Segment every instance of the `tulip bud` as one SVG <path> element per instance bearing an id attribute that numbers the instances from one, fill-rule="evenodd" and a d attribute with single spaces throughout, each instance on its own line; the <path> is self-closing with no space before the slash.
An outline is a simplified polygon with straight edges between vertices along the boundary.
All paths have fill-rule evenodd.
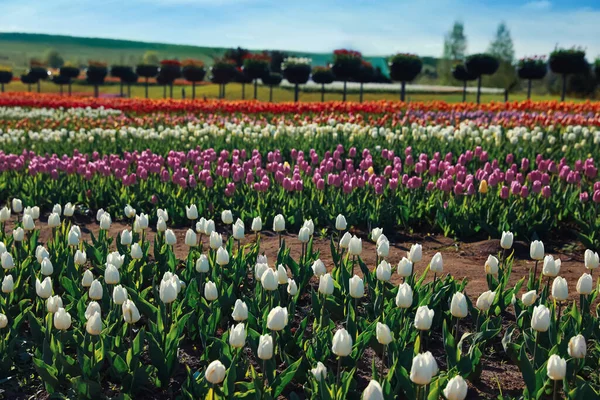
<path id="1" fill-rule="evenodd" d="M 276 306 L 269 313 L 267 319 L 267 329 L 274 331 L 280 331 L 284 329 L 288 322 L 288 313 L 287 309 L 282 307 Z"/>
<path id="2" fill-rule="evenodd" d="M 379 322 L 377 322 L 376 329 L 376 336 L 379 343 L 383 345 L 387 345 L 393 341 L 393 336 L 388 326 Z"/>
<path id="3" fill-rule="evenodd" d="M 207 256 L 203 254 L 197 259 L 195 267 L 197 272 L 200 273 L 207 273 L 209 270 L 209 262 Z"/>
<path id="4" fill-rule="evenodd" d="M 332 295 L 334 291 L 334 284 L 333 279 L 329 273 L 328 273 L 326 274 L 325 274 L 320 277 L 318 290 L 320 294 L 327 295 Z"/>
<path id="5" fill-rule="evenodd" d="M 209 244 L 211 248 L 211 249 L 215 250 L 219 248 L 223 245 L 222 236 L 216 232 L 214 230 L 210 235 L 209 240 Z"/>
<path id="6" fill-rule="evenodd" d="M 226 372 L 226 367 L 218 360 L 214 360 L 216 361 L 211 362 L 207 368 L 205 374 L 205 379 L 210 383 L 214 385 L 219 384 L 224 380 Z"/>
<path id="7" fill-rule="evenodd" d="M 118 284 L 120 280 L 120 275 L 118 270 L 114 265 L 110 264 L 108 264 L 105 271 L 105 275 L 104 277 L 105 283 L 113 285 Z"/>
<path id="8" fill-rule="evenodd" d="M 485 269 L 485 273 L 489 275 L 494 275 L 498 273 L 499 265 L 499 261 L 495 256 L 491 255 L 489 255 L 486 261 L 484 269 Z"/>
<path id="9" fill-rule="evenodd" d="M 124 215 L 128 218 L 132 218 L 136 216 L 136 210 L 128 204 L 124 207 Z"/>
<path id="10" fill-rule="evenodd" d="M 540 260 L 544 259 L 545 249 L 544 251 L 544 246 L 542 242 L 537 240 L 535 240 L 531 243 L 530 248 L 530 255 L 531 259 L 536 260 Z"/>
<path id="11" fill-rule="evenodd" d="M 384 282 L 388 282 L 391 278 L 392 271 L 391 266 L 387 261 L 383 260 L 379 264 L 376 269 L 376 273 L 377 279 Z"/>
<path id="12" fill-rule="evenodd" d="M 413 265 L 411 261 L 405 257 L 403 257 L 398 264 L 397 271 L 399 276 L 403 277 L 407 277 L 411 276 L 413 268 Z"/>
<path id="13" fill-rule="evenodd" d="M 314 223 L 311 218 L 310 220 L 305 220 L 302 227 L 308 229 L 308 235 L 311 236 L 314 234 Z"/>
<path id="14" fill-rule="evenodd" d="M 230 346 L 234 348 L 244 348 L 247 333 L 245 327 L 243 323 L 239 323 L 233 327 L 232 327 L 230 331 L 229 342 Z"/>
<path id="15" fill-rule="evenodd" d="M 264 289 L 268 291 L 272 291 L 277 290 L 278 286 L 278 284 L 277 273 L 270 268 L 267 268 L 262 274 L 260 280 L 261 278 L 261 284 Z"/>
<path id="16" fill-rule="evenodd" d="M 194 220 L 198 219 L 198 212 L 197 208 L 195 204 L 190 205 L 192 206 L 186 206 L 186 217 L 190 220 Z"/>
<path id="17" fill-rule="evenodd" d="M 534 307 L 531 323 L 531 327 L 538 332 L 545 332 L 548 330 L 550 323 L 550 312 L 548 308 L 544 305 L 539 305 Z"/>
<path id="18" fill-rule="evenodd" d="M 206 219 L 203 217 L 202 216 L 196 224 L 196 232 L 201 235 L 206 234 Z"/>
<path id="19" fill-rule="evenodd" d="M 108 254 L 107 259 L 107 264 L 111 264 L 115 266 L 118 270 L 119 269 L 123 266 L 125 256 L 118 253 L 118 251 L 116 251 Z"/>
<path id="20" fill-rule="evenodd" d="M 33 218 L 30 216 L 32 215 L 25 214 L 23 217 L 22 224 L 23 222 L 23 229 L 25 229 L 27 231 L 31 231 L 35 229 L 35 224 Z"/>
<path id="21" fill-rule="evenodd" d="M 292 279 L 288 279 L 287 291 L 290 296 L 294 296 L 297 294 L 298 290 L 298 288 L 296 282 Z"/>
<path id="22" fill-rule="evenodd" d="M 413 359 L 410 374 L 410 378 L 412 382 L 418 385 L 427 385 L 432 381 L 433 376 L 437 374 L 438 370 L 437 364 L 430 352 L 420 354 L 416 355 Z"/>
<path id="23" fill-rule="evenodd" d="M 413 264 L 422 260 L 422 245 L 420 244 L 413 244 L 410 249 L 407 255 L 407 257 Z"/>
<path id="24" fill-rule="evenodd" d="M 1 313 L 0 314 L 0 329 L 1 329 L 5 328 L 8 324 L 8 319 L 6 315 Z"/>
<path id="25" fill-rule="evenodd" d="M 77 265 L 84 265 L 87 261 L 87 257 L 86 253 L 81 251 L 82 250 L 77 250 L 74 256 L 74 263 Z"/>
<path id="26" fill-rule="evenodd" d="M 0 259 L 2 266 L 5 270 L 9 270 L 15 267 L 14 261 L 12 255 L 8 252 L 4 252 L 0 257 Z"/>
<path id="27" fill-rule="evenodd" d="M 205 285 L 204 290 L 204 295 L 205 299 L 209 301 L 213 301 L 217 299 L 218 297 L 218 291 L 216 285 L 212 281 L 208 281 Z"/>
<path id="28" fill-rule="evenodd" d="M 373 228 L 371 232 L 371 239 L 373 242 L 377 242 L 379 238 L 383 233 L 383 229 L 381 228 Z"/>
<path id="29" fill-rule="evenodd" d="M 348 254 L 354 256 L 359 256 L 362 252 L 362 240 L 355 236 L 353 236 L 350 241 L 348 247 Z"/>
<path id="30" fill-rule="evenodd" d="M 465 380 L 459 375 L 458 375 L 453 378 L 449 380 L 443 392 L 443 393 L 447 400 L 463 400 L 467 397 L 468 386 Z"/>
<path id="31" fill-rule="evenodd" d="M 587 249 L 585 252 L 584 257 L 585 267 L 588 269 L 592 270 L 598 268 L 600 264 L 600 258 L 597 252 L 593 252 L 592 250 Z"/>
<path id="32" fill-rule="evenodd" d="M 159 289 L 159 296 L 161 300 L 164 304 L 168 304 L 173 302 L 177 297 L 179 290 L 178 282 L 173 279 L 166 279 L 162 278 Z"/>
<path id="33" fill-rule="evenodd" d="M 49 258 L 50 256 L 47 250 L 42 245 L 38 245 L 35 252 L 36 257 L 38 262 L 41 263 L 45 258 Z"/>
<path id="34" fill-rule="evenodd" d="M 132 243 L 132 234 L 130 230 L 124 229 L 121 234 L 121 244 L 124 245 L 131 245 Z"/>
<path id="35" fill-rule="evenodd" d="M 316 367 L 310 370 L 315 379 L 319 382 L 323 379 L 326 379 L 327 375 L 327 369 L 323 363 L 322 362 L 318 362 Z"/>
<path id="36" fill-rule="evenodd" d="M 86 325 L 86 330 L 88 334 L 95 336 L 100 334 L 102 330 L 102 323 L 100 313 L 96 312 L 87 320 Z"/>
<path id="37" fill-rule="evenodd" d="M 49 298 L 52 294 L 52 282 L 50 278 L 51 277 L 46 277 L 41 283 L 40 280 L 36 278 L 36 293 L 40 298 L 45 299 Z"/>
<path id="38" fill-rule="evenodd" d="M 577 359 L 585 359 L 587 352 L 587 347 L 585 339 L 583 335 L 580 334 L 571 338 L 568 344 L 568 353 L 570 357 Z"/>
<path id="39" fill-rule="evenodd" d="M 408 283 L 405 282 L 399 285 L 398 290 L 395 301 L 397 307 L 406 309 L 411 307 L 413 302 L 413 291 Z"/>
<path id="40" fill-rule="evenodd" d="M 363 393 L 362 400 L 384 400 L 384 398 L 383 391 L 381 386 L 377 381 L 373 380 L 372 379 L 366 388 Z"/>
<path id="41" fill-rule="evenodd" d="M 496 293 L 492 291 L 488 290 L 480 295 L 477 300 L 476 305 L 477 308 L 481 311 L 486 312 L 489 310 L 495 299 Z"/>
<path id="42" fill-rule="evenodd" d="M 315 276 L 319 277 L 325 274 L 326 272 L 326 268 L 323 262 L 319 259 L 318 259 L 313 263 L 312 268 L 313 272 Z"/>
<path id="43" fill-rule="evenodd" d="M 71 325 L 71 316 L 65 309 L 61 307 L 54 314 L 53 321 L 54 319 L 54 325 L 56 329 L 64 331 L 69 329 Z"/>
<path id="44" fill-rule="evenodd" d="M 167 229 L 166 221 L 159 217 L 157 221 L 156 230 L 159 232 L 165 232 Z"/>
<path id="45" fill-rule="evenodd" d="M 211 235 L 215 230 L 215 224 L 213 220 L 212 219 L 210 220 L 206 220 L 206 222 L 204 225 L 204 232 L 207 236 L 211 236 Z"/>
<path id="46" fill-rule="evenodd" d="M 143 213 L 135 217 L 133 229 L 135 233 L 140 233 L 143 231 L 148 228 L 148 215 Z"/>
<path id="47" fill-rule="evenodd" d="M 224 247 L 220 247 L 217 251 L 216 257 L 216 261 L 220 266 L 224 266 L 228 264 L 230 259 L 227 251 Z"/>
<path id="48" fill-rule="evenodd" d="M 237 322 L 245 321 L 248 317 L 248 309 L 246 303 L 239 299 L 237 299 L 235 303 L 234 308 L 232 314 L 231 314 L 233 319 Z"/>
<path id="49" fill-rule="evenodd" d="M 270 360 L 273 355 L 273 340 L 270 334 L 260 335 L 257 353 L 258 358 L 262 360 Z"/>
<path id="50" fill-rule="evenodd" d="M 389 253 L 389 241 L 385 240 L 383 240 L 377 243 L 377 254 L 378 256 L 383 258 L 388 257 Z"/>
<path id="51" fill-rule="evenodd" d="M 12 199 L 12 208 L 13 212 L 17 214 L 22 212 L 23 208 L 22 202 L 20 199 L 16 198 Z"/>
<path id="52" fill-rule="evenodd" d="M 92 271 L 90 270 L 86 270 L 83 275 L 82 282 L 82 286 L 85 287 L 90 287 L 93 281 L 94 281 L 94 277 Z"/>
<path id="53" fill-rule="evenodd" d="M 285 231 L 285 220 L 283 216 L 284 215 L 279 214 L 275 216 L 273 224 L 273 231 L 277 232 L 278 233 Z"/>
<path id="54" fill-rule="evenodd" d="M 535 290 L 531 290 L 523 294 L 521 298 L 522 301 L 525 306 L 532 306 L 535 302 L 537 299 L 537 294 Z"/>
<path id="55" fill-rule="evenodd" d="M 338 214 L 337 218 L 336 216 L 336 221 L 335 226 L 336 230 L 341 231 L 342 231 L 346 230 L 347 226 L 346 218 L 342 214 Z"/>
<path id="56" fill-rule="evenodd" d="M 48 219 L 48 227 L 53 228 L 55 228 L 61 225 L 60 217 L 59 214 L 55 213 L 51 213 Z"/>
<path id="57" fill-rule="evenodd" d="M 63 215 L 67 217 L 72 217 L 74 214 L 75 209 L 75 205 L 74 205 L 70 202 L 66 204 L 63 211 Z"/>
<path id="58" fill-rule="evenodd" d="M 566 279 L 562 277 L 556 277 L 553 282 L 552 287 L 552 297 L 557 301 L 564 301 L 568 299 L 568 287 Z"/>
<path id="59" fill-rule="evenodd" d="M 593 280 L 591 275 L 586 273 L 584 273 L 579 279 L 577 283 L 576 288 L 577 292 L 581 295 L 588 295 L 592 292 L 593 288 Z"/>
<path id="60" fill-rule="evenodd" d="M 100 221 L 102 217 L 105 213 L 106 212 L 102 209 L 104 208 L 99 208 L 101 209 L 97 210 L 96 218 L 97 222 L 101 222 Z"/>
<path id="61" fill-rule="evenodd" d="M 555 277 L 559 274 L 560 265 L 557 267 L 555 260 L 551 255 L 548 255 L 544 257 L 543 261 L 543 265 L 542 274 L 545 276 L 551 277 Z"/>
<path id="62" fill-rule="evenodd" d="M 356 299 L 361 299 L 364 295 L 364 282 L 359 276 L 355 275 L 353 277 L 349 279 L 349 292 L 350 296 Z"/>
<path id="63" fill-rule="evenodd" d="M 233 216 L 231 211 L 229 210 L 223 210 L 221 216 L 222 222 L 227 225 L 229 225 L 233 223 Z"/>
<path id="64" fill-rule="evenodd" d="M 102 299 L 103 293 L 102 285 L 100 283 L 96 278 L 91 284 L 88 292 L 89 298 L 93 299 L 94 300 L 98 300 Z"/>
<path id="65" fill-rule="evenodd" d="M 348 249 L 352 236 L 349 232 L 346 232 L 342 237 L 339 242 L 340 248 L 344 249 Z"/>
<path id="66" fill-rule="evenodd" d="M 197 244 L 197 236 L 193 229 L 188 229 L 185 236 L 185 245 L 189 246 L 190 247 L 195 247 Z"/>
<path id="67" fill-rule="evenodd" d="M 453 295 L 451 302 L 450 309 L 452 315 L 456 318 L 463 318 L 467 316 L 468 312 L 468 308 L 466 298 L 462 292 L 458 292 Z"/>
<path id="68" fill-rule="evenodd" d="M 11 214 L 9 209 L 6 206 L 1 209 L 0 210 L 0 223 L 4 223 L 10 219 Z"/>
<path id="69" fill-rule="evenodd" d="M 514 238 L 513 233 L 509 231 L 505 232 L 503 231 L 500 242 L 500 246 L 504 249 L 508 249 L 512 248 Z"/>
<path id="70" fill-rule="evenodd" d="M 302 227 L 299 232 L 298 236 L 298 240 L 302 243 L 306 243 L 308 242 L 310 238 L 309 229 L 305 227 Z"/>
<path id="71" fill-rule="evenodd" d="M 430 270 L 435 273 L 442 273 L 443 271 L 443 261 L 442 254 L 438 251 L 433 257 L 430 263 Z"/>
<path id="72" fill-rule="evenodd" d="M 13 240 L 16 242 L 22 242 L 24 239 L 24 232 L 23 228 L 19 227 L 17 227 L 17 228 L 13 230 Z"/>
<path id="73" fill-rule="evenodd" d="M 550 356 L 550 357 L 547 363 L 547 374 L 550 379 L 556 381 L 560 381 L 564 379 L 566 374 L 566 360 L 555 354 Z"/>
<path id="74" fill-rule="evenodd" d="M 5 276 L 2 281 L 2 292 L 5 293 L 12 293 L 14 290 L 14 283 L 12 275 L 5 275 Z"/>
<path id="75" fill-rule="evenodd" d="M 94 313 L 101 313 L 101 309 L 100 304 L 95 301 L 91 301 L 88 305 L 84 314 L 87 321 L 88 320 L 89 320 Z"/>
<path id="76" fill-rule="evenodd" d="M 138 260 L 136 259 L 141 259 L 143 256 L 143 252 L 141 247 L 138 243 L 134 243 L 131 247 L 130 254 L 132 258 L 133 259 Z"/>
<path id="77" fill-rule="evenodd" d="M 160 209 L 157 209 L 157 217 L 163 219 L 163 221 L 168 222 L 169 220 L 168 212 L 166 210 L 162 209 L 158 208 Z"/>
<path id="78" fill-rule="evenodd" d="M 57 295 L 53 296 L 51 296 L 47 298 L 46 303 L 46 305 L 48 313 L 55 313 L 59 310 L 58 309 L 63 307 L 63 303 L 61 297 Z"/>
<path id="79" fill-rule="evenodd" d="M 479 186 L 479 190 L 478 188 L 479 193 L 484 194 L 486 194 L 488 191 L 488 184 L 486 180 L 481 180 Z"/>
<path id="80" fill-rule="evenodd" d="M 255 217 L 252 222 L 251 229 L 254 232 L 260 232 L 262 229 L 262 221 L 260 217 Z"/>
<path id="81" fill-rule="evenodd" d="M 334 335 L 332 342 L 332 352 L 339 357 L 344 357 L 349 355 L 352 351 L 353 342 L 351 337 L 347 331 L 343 328 L 340 328 Z"/>
<path id="82" fill-rule="evenodd" d="M 288 282 L 288 278 L 286 268 L 281 264 L 280 263 L 277 269 L 277 276 L 278 282 L 280 285 L 285 284 Z"/>
<path id="83" fill-rule="evenodd" d="M 124 304 L 124 302 L 128 300 L 128 295 L 127 290 L 120 285 L 116 285 L 113 289 L 112 297 L 115 304 L 120 305 Z"/>
<path id="84" fill-rule="evenodd" d="M 125 300 L 122 304 L 122 308 L 123 318 L 126 323 L 131 324 L 135 324 L 140 320 L 141 316 L 137 307 L 133 301 L 129 300 Z"/>
<path id="85" fill-rule="evenodd" d="M 112 223 L 112 221 L 111 216 L 107 213 L 104 213 L 100 221 L 100 229 L 105 230 L 109 230 Z"/>
<path id="86" fill-rule="evenodd" d="M 245 234 L 245 227 L 243 222 L 238 218 L 232 228 L 233 230 L 233 236 L 235 240 L 241 240 L 244 238 Z"/>
<path id="87" fill-rule="evenodd" d="M 428 330 L 431 328 L 432 322 L 435 312 L 426 306 L 419 306 L 416 312 L 414 324 L 415 328 L 419 330 Z"/>

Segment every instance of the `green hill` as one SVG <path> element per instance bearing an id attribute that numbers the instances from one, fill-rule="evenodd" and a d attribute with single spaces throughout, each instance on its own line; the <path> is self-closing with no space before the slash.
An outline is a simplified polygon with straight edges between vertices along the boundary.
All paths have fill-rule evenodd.
<path id="1" fill-rule="evenodd" d="M 146 51 L 155 51 L 159 58 L 172 58 L 181 59 L 190 58 L 199 59 L 208 64 L 212 64 L 212 60 L 222 56 L 226 49 L 222 48 L 171 44 L 109 39 L 40 34 L 14 33 L 0 33 L 0 65 L 7 65 L 12 67 L 16 73 L 22 73 L 28 66 L 31 58 L 43 59 L 45 52 L 49 49 L 56 49 L 65 61 L 84 66 L 90 60 L 104 61 L 111 64 L 137 65 Z M 331 61 L 331 54 L 287 51 L 284 50 L 287 54 L 311 58 L 314 65 L 324 65 Z M 387 63 L 384 57 L 368 57 L 364 57 L 387 73 Z M 424 57 L 425 69 L 435 68 L 436 59 L 432 57 Z M 264 49 L 251 49 L 259 52 Z"/>

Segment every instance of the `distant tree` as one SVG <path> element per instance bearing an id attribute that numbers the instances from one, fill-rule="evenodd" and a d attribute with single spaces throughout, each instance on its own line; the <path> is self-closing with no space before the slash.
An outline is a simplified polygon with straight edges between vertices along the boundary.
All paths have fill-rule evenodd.
<path id="1" fill-rule="evenodd" d="M 34 59 L 30 60 L 30 67 L 27 73 L 29 75 L 36 78 L 37 90 L 38 94 L 41 92 L 40 81 L 48 79 L 49 73 L 47 68 L 44 63 Z"/>
<path id="2" fill-rule="evenodd" d="M 211 81 L 219 85 L 219 97 L 220 99 L 225 97 L 225 88 L 227 84 L 234 80 L 237 72 L 234 60 L 222 59 L 216 59 L 213 64 L 211 68 Z"/>
<path id="3" fill-rule="evenodd" d="M 463 96 L 462 101 L 465 102 L 466 100 L 466 96 L 467 82 L 475 80 L 479 77 L 478 76 L 469 72 L 463 64 L 457 64 L 452 70 L 453 78 L 459 81 L 463 82 Z"/>
<path id="4" fill-rule="evenodd" d="M 307 58 L 293 57 L 287 57 L 282 66 L 283 75 L 286 80 L 294 85 L 294 101 L 298 103 L 299 97 L 299 85 L 304 84 L 309 80 L 311 72 L 311 59 Z"/>
<path id="5" fill-rule="evenodd" d="M 71 79 L 64 75 L 59 74 L 52 77 L 52 82 L 59 86 L 61 96 L 63 93 L 63 89 L 64 85 L 69 84 Z"/>
<path id="6" fill-rule="evenodd" d="M 46 51 L 43 58 L 46 65 L 47 65 L 51 68 L 57 69 L 63 66 L 64 64 L 64 60 L 63 58 L 57 50 L 53 48 L 47 50 Z"/>
<path id="7" fill-rule="evenodd" d="M 137 83 L 139 77 L 137 73 L 133 71 L 132 67 L 130 69 L 126 71 L 124 75 L 121 78 L 121 82 L 127 85 L 127 95 L 130 99 L 131 95 L 131 85 Z"/>
<path id="8" fill-rule="evenodd" d="M 158 85 L 163 87 L 163 99 L 166 99 L 167 95 L 167 93 L 166 89 L 170 82 L 169 81 L 165 75 L 159 73 L 156 77 L 156 82 Z"/>
<path id="9" fill-rule="evenodd" d="M 586 74 L 589 70 L 589 66 L 585 58 L 585 51 L 579 48 L 574 48 L 570 49 L 556 49 L 550 54 L 549 65 L 552 72 L 562 75 L 562 86 L 561 101 L 565 101 L 567 86 L 567 76 L 571 74 Z"/>
<path id="10" fill-rule="evenodd" d="M 514 48 L 512 39 L 508 28 L 504 22 L 499 24 L 497 30 L 496 35 L 494 39 L 489 46 L 488 53 L 496 58 L 500 61 L 505 61 L 508 63 L 512 63 L 514 60 Z"/>
<path id="11" fill-rule="evenodd" d="M 312 75 L 312 80 L 316 83 L 321 85 L 321 102 L 325 101 L 324 100 L 325 90 L 325 84 L 330 84 L 334 81 L 335 77 L 330 67 L 317 66 L 313 68 Z"/>
<path id="12" fill-rule="evenodd" d="M 149 64 L 139 64 L 136 68 L 137 75 L 145 79 L 145 98 L 148 98 L 148 83 L 150 78 L 154 78 L 158 75 L 159 69 L 157 65 Z"/>
<path id="13" fill-rule="evenodd" d="M 195 87 L 198 82 L 202 82 L 204 79 L 206 74 L 206 70 L 203 62 L 199 60 L 187 59 L 182 62 L 182 75 L 187 81 L 192 82 L 192 99 L 195 99 Z"/>
<path id="14" fill-rule="evenodd" d="M 161 80 L 170 86 L 170 98 L 173 99 L 173 85 L 174 81 L 182 76 L 181 63 L 177 60 L 162 60 L 160 63 L 159 75 L 162 79 Z"/>
<path id="15" fill-rule="evenodd" d="M 160 60 L 157 52 L 155 51 L 146 51 L 143 56 L 142 59 L 142 63 L 148 65 L 152 65 L 157 66 L 160 64 Z"/>
<path id="16" fill-rule="evenodd" d="M 13 76 L 12 70 L 9 68 L 0 67 L 0 82 L 1 92 L 4 93 L 4 86 L 5 84 L 9 84 L 12 80 Z"/>
<path id="17" fill-rule="evenodd" d="M 94 86 L 94 97 L 99 97 L 99 86 L 103 84 L 108 73 L 108 69 L 106 63 L 94 61 L 89 61 L 88 66 L 86 70 L 86 79 L 88 83 Z"/>
<path id="18" fill-rule="evenodd" d="M 245 85 L 248 84 L 252 83 L 252 78 L 249 77 L 244 71 L 242 67 L 237 67 L 236 70 L 234 81 L 241 84 L 242 86 L 242 91 L 241 96 L 243 101 L 245 98 Z"/>
<path id="19" fill-rule="evenodd" d="M 347 82 L 355 79 L 361 67 L 362 54 L 357 51 L 342 49 L 334 50 L 333 58 L 334 58 L 332 69 L 336 80 L 344 82 L 343 91 L 343 101 L 346 101 L 347 87 Z"/>
<path id="20" fill-rule="evenodd" d="M 269 86 L 269 102 L 273 102 L 273 86 L 277 86 L 281 83 L 282 79 L 282 75 L 279 73 L 271 72 L 265 76 L 261 78 L 263 85 L 265 85 Z"/>
<path id="21" fill-rule="evenodd" d="M 536 56 L 534 57 L 528 57 L 520 59 L 517 65 L 517 69 L 519 77 L 528 81 L 527 99 L 531 99 L 532 80 L 539 80 L 543 79 L 546 75 L 547 71 L 547 64 L 544 56 L 540 57 Z"/>
<path id="22" fill-rule="evenodd" d="M 362 64 L 360 69 L 356 77 L 356 81 L 360 83 L 359 96 L 359 102 L 363 103 L 363 89 L 364 83 L 368 83 L 373 82 L 375 71 L 371 63 L 362 59 Z"/>
<path id="23" fill-rule="evenodd" d="M 244 57 L 243 70 L 244 74 L 250 79 L 254 81 L 254 99 L 257 100 L 257 85 L 258 79 L 262 79 L 269 74 L 269 66 L 271 59 L 268 54 L 249 54 Z"/>
<path id="24" fill-rule="evenodd" d="M 290 56 L 287 53 L 280 51 L 275 50 L 270 52 L 271 61 L 270 62 L 270 71 L 273 72 L 277 73 L 281 73 L 281 65 L 284 61 L 284 60 Z"/>
<path id="25" fill-rule="evenodd" d="M 409 82 L 415 79 L 422 69 L 423 64 L 421 59 L 417 55 L 411 54 L 404 54 L 400 53 L 393 56 L 389 59 L 390 76 L 393 81 L 401 81 L 401 101 L 405 101 L 405 90 L 406 82 Z"/>
<path id="26" fill-rule="evenodd" d="M 27 74 L 23 74 L 20 78 L 22 83 L 28 85 L 28 91 L 31 92 L 31 85 L 39 82 L 39 78 L 36 76 L 28 73 Z"/>
<path id="27" fill-rule="evenodd" d="M 133 71 L 132 67 L 123 65 L 113 65 L 110 72 L 112 77 L 115 77 L 120 79 L 120 96 L 123 97 L 123 88 L 124 84 L 123 77 L 127 75 L 132 75 Z"/>
<path id="28" fill-rule="evenodd" d="M 465 66 L 468 72 L 477 76 L 478 77 L 477 100 L 477 104 L 480 104 L 480 99 L 482 79 L 482 75 L 492 75 L 497 71 L 499 67 L 499 63 L 497 59 L 493 56 L 486 53 L 478 53 L 468 56 L 466 59 Z"/>
<path id="29" fill-rule="evenodd" d="M 238 68 L 240 68 L 243 66 L 245 57 L 250 54 L 249 50 L 239 47 L 232 49 L 227 49 L 225 53 L 223 58 L 233 60 Z"/>
<path id="30" fill-rule="evenodd" d="M 597 83 L 600 84 L 600 58 L 596 58 L 595 62 L 594 63 L 594 72 L 596 80 Z"/>
<path id="31" fill-rule="evenodd" d="M 80 73 L 80 69 L 68 63 L 67 63 L 61 67 L 59 71 L 59 75 L 63 77 L 62 79 L 67 81 L 68 87 L 68 89 L 69 97 L 72 93 L 71 89 L 72 87 L 72 80 L 78 77 Z"/>
<path id="32" fill-rule="evenodd" d="M 464 30 L 464 24 L 457 20 L 450 31 L 445 35 L 444 40 L 443 53 L 442 57 L 437 64 L 437 73 L 441 81 L 445 83 L 449 82 L 451 79 L 451 69 L 454 64 L 464 62 L 467 49 L 467 39 Z"/>

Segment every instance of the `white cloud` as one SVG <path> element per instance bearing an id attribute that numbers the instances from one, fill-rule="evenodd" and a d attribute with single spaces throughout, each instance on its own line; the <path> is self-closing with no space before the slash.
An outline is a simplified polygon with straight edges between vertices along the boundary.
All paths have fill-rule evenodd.
<path id="1" fill-rule="evenodd" d="M 546 10 L 550 9 L 552 5 L 550 1 L 544 0 L 540 0 L 538 1 L 532 1 L 528 2 L 523 5 L 523 8 L 527 10 L 533 10 L 537 11 Z"/>

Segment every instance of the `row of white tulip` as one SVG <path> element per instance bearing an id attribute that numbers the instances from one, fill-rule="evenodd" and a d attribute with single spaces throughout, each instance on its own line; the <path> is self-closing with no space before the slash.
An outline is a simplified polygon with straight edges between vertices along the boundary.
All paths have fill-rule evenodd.
<path id="1" fill-rule="evenodd" d="M 0 107 L 0 119 L 42 119 L 63 120 L 67 118 L 104 118 L 110 116 L 122 115 L 122 111 L 120 110 L 101 107 L 97 108 L 85 107 L 87 108 L 36 108 L 14 107 L 4 107 Z"/>

